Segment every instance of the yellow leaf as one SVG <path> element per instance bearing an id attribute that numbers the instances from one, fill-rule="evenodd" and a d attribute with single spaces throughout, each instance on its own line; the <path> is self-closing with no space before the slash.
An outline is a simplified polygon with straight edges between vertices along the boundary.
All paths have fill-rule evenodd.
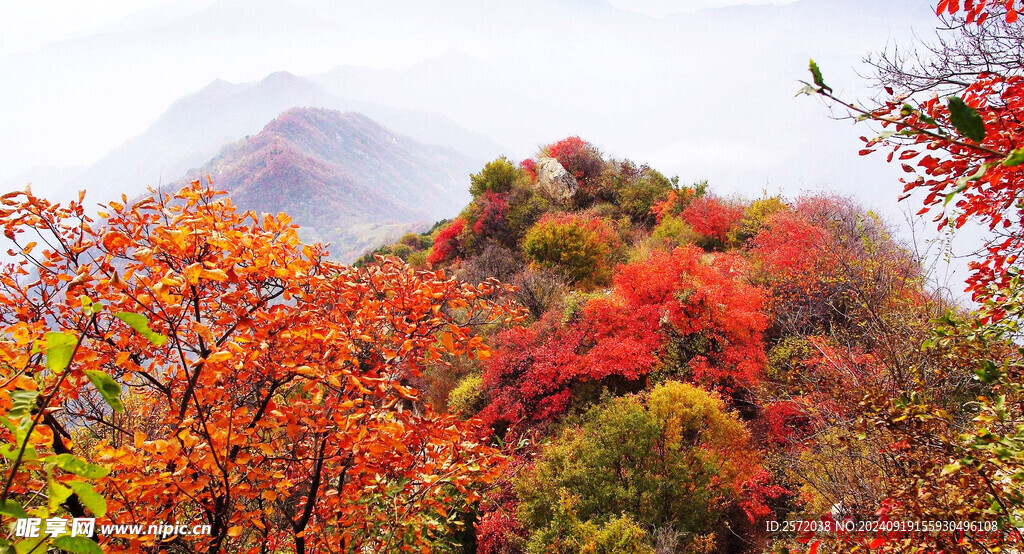
<path id="1" fill-rule="evenodd" d="M 189 284 L 194 284 L 198 283 L 199 278 L 202 273 L 204 269 L 201 264 L 197 263 L 193 263 L 184 269 L 184 273 L 186 280 Z"/>
<path id="2" fill-rule="evenodd" d="M 204 278 L 217 281 L 225 281 L 228 279 L 227 275 L 223 270 L 219 269 L 211 270 L 205 269 L 201 272 L 201 276 Z"/>
<path id="3" fill-rule="evenodd" d="M 165 277 L 161 279 L 159 283 L 166 286 L 171 287 L 179 287 L 185 283 L 180 279 L 168 276 L 170 277 Z"/>
<path id="4" fill-rule="evenodd" d="M 232 356 L 231 352 L 225 351 L 219 351 L 207 357 L 206 360 L 207 363 L 216 363 L 224 361 L 229 360 Z"/>
<path id="5" fill-rule="evenodd" d="M 184 233 L 181 230 L 175 229 L 167 232 L 169 236 L 177 247 L 181 249 L 184 249 L 186 245 L 186 238 Z"/>
<path id="6" fill-rule="evenodd" d="M 134 434 L 134 445 L 136 449 L 141 449 L 146 439 L 147 438 L 145 434 L 137 430 Z"/>
<path id="7" fill-rule="evenodd" d="M 227 530 L 227 535 L 231 537 L 236 537 L 240 535 L 242 530 L 242 526 L 233 526 Z"/>
<path id="8" fill-rule="evenodd" d="M 135 258 L 140 261 L 147 264 L 151 264 L 154 253 L 152 249 L 148 248 L 140 248 L 135 250 L 134 255 Z M 125 279 L 129 279 L 129 275 L 126 272 Z"/>

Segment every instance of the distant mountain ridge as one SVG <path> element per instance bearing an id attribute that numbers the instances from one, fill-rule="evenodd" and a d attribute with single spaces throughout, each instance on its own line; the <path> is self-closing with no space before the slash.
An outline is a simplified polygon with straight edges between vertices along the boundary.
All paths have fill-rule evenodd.
<path id="1" fill-rule="evenodd" d="M 481 163 L 502 153 L 502 147 L 490 140 L 462 129 L 444 116 L 421 111 L 394 109 L 368 102 L 345 100 L 309 80 L 286 72 L 276 72 L 257 82 L 237 83 L 215 80 L 199 91 L 177 101 L 145 131 L 56 187 L 48 187 L 45 194 L 66 200 L 83 188 L 97 201 L 109 196 L 142 194 L 146 188 L 179 180 L 190 170 L 201 166 L 220 153 L 227 145 L 259 132 L 269 122 L 289 108 L 308 107 L 360 112 L 390 128 L 421 143 L 434 144 L 464 153 L 475 161 L 468 167 L 478 167 Z M 25 183 L 15 183 L 21 189 Z"/>
<path id="2" fill-rule="evenodd" d="M 240 208 L 269 213 L 287 212 L 300 227 L 305 239 L 332 243 L 332 257 L 346 261 L 407 231 L 425 227 L 437 220 L 455 215 L 469 199 L 467 176 L 479 166 L 478 161 L 448 148 L 424 144 L 389 130 L 364 115 L 317 108 L 292 108 L 268 123 L 260 133 L 242 140 L 199 169 L 191 171 L 187 179 L 212 176 L 215 188 L 226 190 L 231 198 Z M 170 184 L 171 189 L 183 185 L 182 181 Z"/>

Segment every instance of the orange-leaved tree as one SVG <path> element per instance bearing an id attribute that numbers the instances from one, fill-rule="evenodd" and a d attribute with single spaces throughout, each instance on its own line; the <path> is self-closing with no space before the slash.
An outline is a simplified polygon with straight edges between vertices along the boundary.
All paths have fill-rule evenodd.
<path id="1" fill-rule="evenodd" d="M 430 548 L 461 524 L 461 514 L 500 473 L 505 459 L 486 443 L 485 428 L 430 410 L 410 384 L 428 364 L 443 364 L 449 355 L 488 356 L 487 349 L 473 327 L 521 317 L 505 300 L 505 288 L 494 280 L 473 287 L 436 272 L 417 272 L 391 259 L 362 270 L 327 261 L 323 247 L 303 245 L 288 217 L 242 213 L 217 192 L 196 182 L 172 196 L 110 203 L 95 223 L 77 201 L 63 207 L 21 192 L 3 196 L 0 222 L 17 259 L 0 276 L 0 417 L 6 421 L 4 515 L 86 514 L 86 509 L 105 523 L 210 525 L 209 535 L 93 537 L 105 551 L 264 552 Z M 78 484 L 84 473 L 95 481 L 95 491 Z M 44 365 L 43 353 L 68 363 Z M 18 449 L 32 451 L 16 460 Z"/>

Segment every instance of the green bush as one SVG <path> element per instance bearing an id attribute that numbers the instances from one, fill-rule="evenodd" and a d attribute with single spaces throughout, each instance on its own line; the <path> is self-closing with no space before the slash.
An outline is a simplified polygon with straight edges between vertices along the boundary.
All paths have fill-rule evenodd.
<path id="1" fill-rule="evenodd" d="M 426 259 L 428 255 L 428 250 L 423 250 L 411 253 L 406 261 L 410 266 L 418 269 L 422 269 L 426 268 Z"/>
<path id="2" fill-rule="evenodd" d="M 555 269 L 563 273 L 570 282 L 585 286 L 605 283 L 609 281 L 613 264 L 612 256 L 619 246 L 617 232 L 602 220 L 577 214 L 562 213 L 558 215 L 547 215 L 527 231 L 523 241 L 523 248 L 530 260 L 541 266 Z"/>
<path id="3" fill-rule="evenodd" d="M 652 210 L 654 204 L 667 198 L 669 192 L 675 189 L 677 179 L 670 180 L 658 171 L 651 169 L 645 169 L 636 180 L 628 181 L 622 184 L 616 192 L 616 200 L 622 212 L 629 216 L 632 221 L 649 227 L 656 220 Z"/>
<path id="4" fill-rule="evenodd" d="M 780 196 L 766 196 L 752 202 L 745 210 L 739 225 L 730 234 L 730 242 L 740 245 L 757 235 L 765 226 L 769 218 L 774 214 L 789 209 Z"/>
<path id="5" fill-rule="evenodd" d="M 535 192 L 528 186 L 516 186 L 511 193 L 509 200 L 509 211 L 507 215 L 507 224 L 512 234 L 517 240 L 523 237 L 527 230 L 537 222 L 543 215 L 552 209 L 551 203 L 542 195 Z"/>
<path id="6" fill-rule="evenodd" d="M 521 175 L 519 168 L 504 156 L 486 164 L 480 172 L 470 176 L 471 184 L 469 190 L 474 197 L 480 196 L 485 192 L 501 193 L 511 190 Z"/>
<path id="7" fill-rule="evenodd" d="M 472 416 L 477 413 L 489 402 L 484 387 L 482 377 L 478 375 L 469 375 L 462 380 L 451 392 L 448 399 L 448 408 L 450 412 L 466 417 Z"/>
<path id="8" fill-rule="evenodd" d="M 576 498 L 569 495 L 563 495 L 553 510 L 559 515 L 551 521 L 551 525 L 531 535 L 525 548 L 529 554 L 656 554 L 650 544 L 651 540 L 647 531 L 626 515 L 615 516 L 606 523 L 600 524 L 593 521 L 581 522 L 575 512 Z"/>
<path id="9" fill-rule="evenodd" d="M 687 384 L 671 381 L 655 387 L 647 394 L 607 399 L 585 414 L 582 425 L 570 427 L 542 450 L 533 470 L 515 481 L 521 501 L 520 518 L 530 534 L 531 547 L 550 546 L 560 537 L 570 536 L 577 525 L 608 530 L 608 536 L 634 540 L 641 535 L 628 530 L 628 521 L 637 521 L 660 528 L 668 528 L 693 537 L 715 531 L 731 506 L 736 506 L 746 473 L 759 464 L 757 452 L 749 443 L 749 432 L 735 414 L 726 411 L 724 402 L 714 394 Z"/>
<path id="10" fill-rule="evenodd" d="M 700 242 L 702 239 L 701 235 L 695 231 L 679 217 L 674 215 L 665 215 L 660 223 L 653 230 L 652 235 L 654 238 L 668 242 L 670 246 L 679 246 L 687 244 L 694 244 Z"/>

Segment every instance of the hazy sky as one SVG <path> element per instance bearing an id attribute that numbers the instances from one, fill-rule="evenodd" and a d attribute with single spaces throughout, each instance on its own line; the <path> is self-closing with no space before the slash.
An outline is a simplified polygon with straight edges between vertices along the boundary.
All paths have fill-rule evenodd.
<path id="1" fill-rule="evenodd" d="M 709 103 L 722 96 L 711 92 L 715 79 L 725 78 L 730 86 L 748 87 L 759 104 L 766 99 L 759 85 L 784 83 L 776 99 L 791 104 L 782 92 L 803 76 L 807 56 L 821 57 L 836 77 L 856 77 L 851 67 L 871 46 L 882 47 L 892 34 L 909 34 L 904 5 L 928 6 L 930 0 L 903 0 L 895 18 L 879 12 L 885 1 L 810 0 L 812 11 L 823 5 L 852 8 L 853 17 L 838 14 L 835 21 L 805 22 L 782 35 L 770 29 L 787 21 L 715 21 L 691 30 L 686 19 L 661 24 L 664 14 L 748 3 L 790 3 L 724 0 L 610 0 L 613 6 L 642 16 L 587 19 L 602 0 L 565 0 L 522 2 L 438 0 L 382 2 L 303 0 L 37 0 L 29 2 L 0 1 L 0 117 L 9 131 L 0 135 L 0 183 L 35 166 L 88 165 L 113 148 L 145 130 L 172 102 L 218 78 L 233 82 L 258 80 L 281 69 L 304 76 L 342 65 L 393 68 L 408 67 L 455 51 L 495 65 L 505 65 L 550 79 L 544 95 L 549 104 L 622 114 L 636 110 L 638 102 L 670 110 L 680 102 Z M 687 159 L 716 148 L 715 142 L 698 138 L 680 128 L 680 135 L 659 144 L 608 144 L 631 154 L 651 154 L 663 159 L 685 150 Z M 661 92 L 633 86 L 629 73 L 661 82 Z M 524 155 L 524 137 L 490 136 Z M 486 113 L 488 119 L 523 118 L 512 109 Z M 569 131 L 582 133 L 595 126 L 590 121 L 564 126 Z M 530 135 L 531 145 L 554 137 Z M 770 76 L 765 62 L 785 71 Z M 578 83 L 563 80 L 574 72 L 582 74 Z M 752 108 L 747 101 L 741 110 L 748 118 Z M 438 110 L 438 106 L 420 105 L 404 107 Z M 708 74 L 702 85 L 694 71 Z M 765 51 L 763 41 L 780 42 Z M 743 25 L 767 27 L 745 32 Z M 713 25 L 723 25 L 720 38 Z M 561 59 L 576 66 L 567 70 Z M 726 156 L 719 147 L 713 156 Z"/>
<path id="2" fill-rule="evenodd" d="M 30 51 L 50 42 L 85 36 L 132 14 L 161 5 L 177 4 L 198 5 L 209 4 L 211 0 L 34 0 L 27 1 L 0 0 L 0 59 L 12 53 Z M 616 8 L 657 17 L 672 13 L 692 11 L 704 8 L 741 4 L 786 4 L 795 0 L 608 0 Z"/>
<path id="3" fill-rule="evenodd" d="M 750 0 L 746 1 L 726 0 L 607 0 L 613 5 L 621 9 L 658 17 L 673 13 L 684 12 L 691 12 L 700 9 L 744 4 L 753 5 L 774 4 L 779 5 L 791 3 L 796 0 Z"/>
<path id="4" fill-rule="evenodd" d="M 848 99 L 868 96 L 862 57 L 895 42 L 905 44 L 913 32 L 928 37 L 935 24 L 933 0 L 399 0 L 369 2 L 361 0 L 0 0 L 0 183 L 56 182 L 75 170 L 54 168 L 90 165 L 149 127 L 175 102 L 219 79 L 234 83 L 259 81 L 275 71 L 286 71 L 334 86 L 330 93 L 359 101 L 443 114 L 465 128 L 505 146 L 510 157 L 528 157 L 540 145 L 578 133 L 612 155 L 644 161 L 687 182 L 707 177 L 719 193 L 759 196 L 763 190 L 794 195 L 806 190 L 832 190 L 855 197 L 898 220 L 899 171 L 879 157 L 858 158 L 859 136 L 874 132 L 867 126 L 829 120 L 829 111 L 814 99 L 792 97 L 806 73 L 808 57 L 820 62 L 831 85 Z M 117 181 L 95 196 L 117 192 Z M 344 67 L 330 79 L 321 76 L 338 67 Z"/>

